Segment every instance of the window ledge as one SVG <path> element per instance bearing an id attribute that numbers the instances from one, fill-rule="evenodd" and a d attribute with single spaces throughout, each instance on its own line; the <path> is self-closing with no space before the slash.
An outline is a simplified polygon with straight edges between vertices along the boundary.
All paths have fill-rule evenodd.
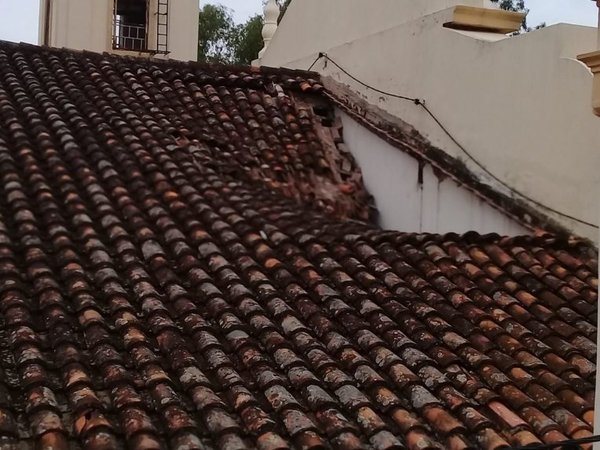
<path id="1" fill-rule="evenodd" d="M 171 52 L 165 52 L 154 50 L 144 50 L 128 49 L 118 48 L 112 47 L 112 53 L 127 56 L 133 56 L 150 58 L 159 55 L 164 56 L 169 54 Z"/>

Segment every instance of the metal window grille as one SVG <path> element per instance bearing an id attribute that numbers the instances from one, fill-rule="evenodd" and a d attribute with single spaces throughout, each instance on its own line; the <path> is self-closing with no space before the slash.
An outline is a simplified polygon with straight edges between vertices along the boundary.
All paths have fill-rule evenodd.
<path id="1" fill-rule="evenodd" d="M 169 54 L 169 0 L 114 0 L 113 41 L 113 49 L 148 52 L 155 54 Z M 157 34 L 152 33 L 155 29 Z"/>
<path id="2" fill-rule="evenodd" d="M 114 20 L 113 43 L 114 49 L 143 51 L 147 50 L 147 35 L 146 26 L 142 24 L 134 24 L 124 23 L 117 15 Z"/>

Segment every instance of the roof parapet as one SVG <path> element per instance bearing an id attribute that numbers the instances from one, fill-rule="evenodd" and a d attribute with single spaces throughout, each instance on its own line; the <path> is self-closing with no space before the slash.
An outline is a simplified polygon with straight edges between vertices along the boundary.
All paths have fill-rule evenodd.
<path id="1" fill-rule="evenodd" d="M 593 83 L 592 105 L 594 113 L 600 117 L 600 50 L 584 54 L 578 56 L 577 59 L 587 65 L 591 70 L 594 78 Z"/>
<path id="2" fill-rule="evenodd" d="M 455 29 L 483 31 L 504 34 L 513 33 L 519 30 L 527 13 L 514 12 L 495 9 L 483 8 L 459 5 L 454 8 L 452 21 L 443 25 L 447 27 Z"/>

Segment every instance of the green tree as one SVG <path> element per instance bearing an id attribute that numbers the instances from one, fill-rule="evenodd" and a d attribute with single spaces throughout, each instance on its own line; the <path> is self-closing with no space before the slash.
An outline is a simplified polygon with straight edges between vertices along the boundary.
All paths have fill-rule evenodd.
<path id="1" fill-rule="evenodd" d="M 262 33 L 263 23 L 262 15 L 254 15 L 243 24 L 235 25 L 233 18 L 233 11 L 221 5 L 205 4 L 199 13 L 199 27 L 198 60 L 201 62 L 248 65 L 256 58 L 263 45 Z"/>
<path id="2" fill-rule="evenodd" d="M 237 64 L 249 65 L 258 55 L 263 46 L 262 30 L 263 26 L 263 17 L 260 15 L 255 15 L 249 19 L 245 24 L 239 25 L 237 27 L 234 34 L 235 35 L 233 45 L 233 62 Z"/>
<path id="3" fill-rule="evenodd" d="M 505 10 L 519 12 L 525 11 L 526 9 L 524 0 L 491 0 L 492 2 L 497 3 L 500 8 Z"/>
<path id="4" fill-rule="evenodd" d="M 233 19 L 233 11 L 221 5 L 205 4 L 199 13 L 199 29 L 198 60 L 202 62 L 247 65 L 257 58 L 259 52 L 263 46 L 262 30 L 264 21 L 262 14 L 258 14 L 248 19 L 245 23 L 236 25 Z M 277 0 L 281 10 L 279 21 L 281 20 L 292 0 Z"/>
<path id="5" fill-rule="evenodd" d="M 529 12 L 525 4 L 525 0 L 490 0 L 494 3 L 498 4 L 499 7 L 504 10 L 516 12 Z M 522 23 L 521 32 L 528 32 L 537 29 L 545 27 L 545 23 L 540 24 L 533 28 L 529 27 L 528 26 L 526 18 L 524 18 Z"/>
<path id="6" fill-rule="evenodd" d="M 205 62 L 232 63 L 234 50 L 232 44 L 235 35 L 236 29 L 233 19 L 231 10 L 221 5 L 205 4 L 201 10 L 199 16 L 198 61 Z"/>

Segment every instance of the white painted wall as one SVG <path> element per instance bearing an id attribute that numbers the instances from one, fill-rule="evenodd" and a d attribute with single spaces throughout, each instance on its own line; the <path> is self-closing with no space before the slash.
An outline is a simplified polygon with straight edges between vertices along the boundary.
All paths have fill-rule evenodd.
<path id="1" fill-rule="evenodd" d="M 50 17 L 50 40 L 48 44 L 53 47 L 66 48 L 142 56 L 148 56 L 148 53 L 129 52 L 113 50 L 112 46 L 113 0 L 51 0 Z M 169 54 L 167 58 L 176 60 L 197 61 L 198 23 L 199 6 L 197 0 L 169 0 Z M 156 43 L 156 0 L 150 0 L 149 10 L 150 20 L 148 31 L 150 46 Z M 48 11 L 46 11 L 46 0 L 40 0 L 39 44 L 43 44 L 45 22 Z"/>
<path id="2" fill-rule="evenodd" d="M 51 0 L 50 12 L 50 20 L 49 45 L 55 47 L 63 47 L 102 52 L 112 48 L 111 36 L 112 24 L 113 0 L 95 0 L 91 1 L 71 0 Z M 43 43 L 45 17 L 47 13 L 45 0 L 40 0 L 40 45 Z"/>
<path id="3" fill-rule="evenodd" d="M 589 96 L 592 89 L 591 71 L 575 59 L 576 55 L 596 49 L 597 32 L 595 28 L 561 24 L 516 37 L 491 40 L 489 34 L 461 32 L 442 27 L 451 17 L 451 10 L 444 10 L 352 41 L 342 45 L 323 49 L 337 62 L 355 76 L 380 89 L 426 100 L 428 106 L 464 146 L 498 177 L 522 192 L 560 211 L 593 223 L 598 222 L 596 190 L 600 180 L 600 151 L 600 121 L 589 111 Z M 465 160 L 470 168 L 501 190 L 500 186 L 482 174 L 424 111 L 412 103 L 381 95 L 354 82 L 332 65 L 319 62 L 314 69 L 349 86 L 363 98 L 413 126 L 433 143 L 451 155 Z M 263 60 L 263 64 L 305 69 L 316 59 L 314 52 L 294 60 L 283 57 L 279 48 L 288 48 L 295 55 L 298 44 L 313 35 L 312 25 L 302 22 L 302 14 L 287 16 L 288 21 L 295 22 L 296 35 L 285 43 L 285 22 L 281 25 Z M 574 232 L 596 240 L 597 230 L 554 215 L 548 214 Z"/>
<path id="4" fill-rule="evenodd" d="M 269 44 L 268 50 L 261 62 L 262 65 L 271 66 L 281 65 L 280 61 L 290 62 L 310 54 L 314 54 L 380 31 L 387 29 L 437 11 L 459 4 L 482 7 L 488 0 L 302 0 L 292 2 L 282 20 L 273 40 Z"/>
<path id="5" fill-rule="evenodd" d="M 197 61 L 198 53 L 198 34 L 199 12 L 199 4 L 198 0 L 171 0 L 170 5 L 169 18 L 170 22 L 169 31 L 169 48 L 171 52 L 168 58 L 183 61 Z"/>
<path id="6" fill-rule="evenodd" d="M 345 143 L 357 161 L 363 173 L 367 190 L 376 198 L 376 205 L 380 213 L 379 224 L 385 229 L 397 229 L 408 232 L 430 232 L 437 233 L 456 232 L 461 233 L 473 230 L 483 233 L 495 232 L 504 235 L 517 235 L 528 234 L 528 230 L 457 184 L 450 179 L 440 180 L 434 173 L 430 166 L 425 167 L 423 173 L 423 183 L 419 184 L 419 164 L 417 160 L 386 142 L 343 113 L 338 111 L 344 127 L 343 134 Z"/>

